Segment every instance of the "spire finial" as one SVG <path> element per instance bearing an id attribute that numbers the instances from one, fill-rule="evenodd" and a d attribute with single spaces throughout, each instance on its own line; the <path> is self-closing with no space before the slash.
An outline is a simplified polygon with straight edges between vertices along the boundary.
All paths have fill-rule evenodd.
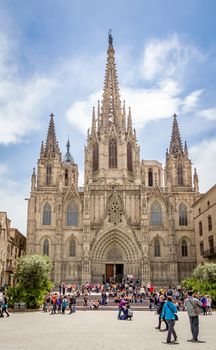
<path id="1" fill-rule="evenodd" d="M 74 163 L 73 157 L 72 156 L 70 152 L 70 143 L 69 138 L 68 136 L 68 140 L 66 144 L 67 151 L 65 155 L 64 161 L 67 163 Z"/>
<path id="2" fill-rule="evenodd" d="M 108 41 L 109 45 L 111 45 L 112 47 L 113 43 L 112 31 L 113 30 L 109 29 L 108 34 Z"/>

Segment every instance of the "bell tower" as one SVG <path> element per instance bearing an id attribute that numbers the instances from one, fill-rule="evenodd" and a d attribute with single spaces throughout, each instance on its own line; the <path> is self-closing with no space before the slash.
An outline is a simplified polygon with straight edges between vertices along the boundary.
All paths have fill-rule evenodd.
<path id="1" fill-rule="evenodd" d="M 188 157 L 188 152 L 186 140 L 183 148 L 176 114 L 174 114 L 173 119 L 172 132 L 169 150 L 169 152 L 167 148 L 166 156 L 165 177 L 165 185 L 169 188 L 177 188 L 175 189 L 183 188 L 187 188 L 188 191 L 192 190 L 192 177 L 191 168 L 192 164 L 190 159 Z"/>

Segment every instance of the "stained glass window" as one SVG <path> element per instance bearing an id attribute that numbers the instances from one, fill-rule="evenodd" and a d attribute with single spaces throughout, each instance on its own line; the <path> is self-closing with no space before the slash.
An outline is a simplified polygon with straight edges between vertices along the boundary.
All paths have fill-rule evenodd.
<path id="1" fill-rule="evenodd" d="M 151 168 L 148 170 L 148 186 L 152 187 L 153 185 L 153 172 Z"/>
<path id="2" fill-rule="evenodd" d="M 72 239 L 70 242 L 69 252 L 69 256 L 76 256 L 76 243 L 75 239 Z"/>
<path id="3" fill-rule="evenodd" d="M 76 204 L 74 203 L 76 202 L 72 202 L 68 205 L 67 210 L 66 216 L 67 222 L 67 226 L 77 226 L 78 224 L 78 208 Z"/>
<path id="4" fill-rule="evenodd" d="M 155 257 L 160 257 L 161 255 L 160 243 L 159 239 L 156 239 L 154 242 L 154 253 Z"/>
<path id="5" fill-rule="evenodd" d="M 94 143 L 93 148 L 93 172 L 97 171 L 99 167 L 99 156 L 98 143 L 96 143 L 98 142 Z"/>
<path id="6" fill-rule="evenodd" d="M 109 143 L 109 168 L 117 168 L 117 143 L 115 139 L 111 139 Z"/>
<path id="7" fill-rule="evenodd" d="M 43 243 L 43 254 L 49 256 L 49 243 L 48 239 L 45 239 Z"/>
<path id="8" fill-rule="evenodd" d="M 47 201 L 44 205 L 43 210 L 43 225 L 51 225 L 51 206 Z"/>
<path id="9" fill-rule="evenodd" d="M 157 202 L 159 201 L 156 201 L 152 204 L 151 209 L 151 225 L 154 226 L 162 226 L 162 212 L 161 205 Z"/>
<path id="10" fill-rule="evenodd" d="M 184 239 L 182 242 L 181 246 L 182 254 L 183 257 L 187 257 L 188 255 L 188 250 L 187 241 Z"/>
<path id="11" fill-rule="evenodd" d="M 179 225 L 182 226 L 187 226 L 188 222 L 187 217 L 187 206 L 183 203 L 182 202 L 179 206 Z"/>
<path id="12" fill-rule="evenodd" d="M 127 147 L 127 165 L 128 171 L 132 172 L 133 169 L 132 164 L 132 147 L 130 142 L 128 142 Z"/>

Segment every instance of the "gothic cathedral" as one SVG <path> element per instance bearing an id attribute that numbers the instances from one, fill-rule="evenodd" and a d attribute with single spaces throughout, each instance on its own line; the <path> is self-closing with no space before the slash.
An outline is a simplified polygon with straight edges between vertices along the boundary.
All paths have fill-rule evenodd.
<path id="1" fill-rule="evenodd" d="M 125 105 L 120 99 L 112 36 L 110 33 L 108 47 L 104 86 L 101 104 L 98 102 L 97 112 L 93 107 L 92 124 L 87 136 L 87 144 L 85 148 L 84 169 L 84 187 L 78 187 L 78 168 L 71 155 L 69 141 L 67 145 L 67 151 L 63 160 L 57 143 L 53 114 L 51 114 L 46 142 L 41 145 L 40 156 L 37 165 L 37 174 L 33 170 L 28 211 L 27 244 L 27 252 L 49 255 L 52 261 L 51 277 L 56 285 L 62 281 L 84 283 L 88 281 L 100 282 L 112 279 L 119 281 L 126 277 L 137 279 L 144 284 L 151 283 L 157 286 L 166 286 L 170 284 L 178 284 L 183 279 L 190 276 L 193 269 L 196 265 L 195 241 L 192 206 L 199 194 L 198 177 L 195 170 L 192 184 L 192 164 L 189 158 L 186 142 L 183 148 L 176 115 L 174 113 L 170 146 L 166 153 L 165 169 L 159 161 L 140 160 L 140 151 L 136 138 L 136 132 L 132 125 L 131 109 L 126 115 Z"/>

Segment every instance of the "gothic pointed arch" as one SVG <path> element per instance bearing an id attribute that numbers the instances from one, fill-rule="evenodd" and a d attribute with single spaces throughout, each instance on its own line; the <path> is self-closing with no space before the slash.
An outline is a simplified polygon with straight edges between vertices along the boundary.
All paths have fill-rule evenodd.
<path id="1" fill-rule="evenodd" d="M 48 239 L 45 239 L 43 242 L 43 254 L 49 256 L 49 243 Z"/>
<path id="2" fill-rule="evenodd" d="M 188 224 L 188 219 L 187 208 L 186 204 L 182 202 L 181 204 L 180 202 L 179 209 L 179 225 L 182 226 L 187 226 Z"/>
<path id="3" fill-rule="evenodd" d="M 132 147 L 131 142 L 128 142 L 127 145 L 127 167 L 128 171 L 132 172 L 133 171 L 133 167 L 132 152 Z"/>
<path id="4" fill-rule="evenodd" d="M 156 200 L 152 203 L 150 213 L 150 218 L 151 226 L 162 226 L 162 208 L 160 203 Z"/>
<path id="5" fill-rule="evenodd" d="M 111 138 L 109 142 L 109 167 L 110 169 L 115 168 L 117 168 L 117 142 L 115 138 Z"/>
<path id="6" fill-rule="evenodd" d="M 50 203 L 46 202 L 43 207 L 43 225 L 51 225 L 51 207 Z"/>
<path id="7" fill-rule="evenodd" d="M 97 261 L 105 261 L 107 257 L 108 252 L 109 252 L 111 247 L 117 246 L 121 252 L 123 260 L 131 261 L 137 259 L 141 257 L 140 249 L 136 242 L 129 234 L 122 230 L 118 228 L 119 229 L 115 229 L 108 231 L 104 231 L 99 240 L 96 240 L 93 245 L 91 251 L 91 256 L 92 260 Z"/>
<path id="8" fill-rule="evenodd" d="M 98 144 L 96 141 L 93 145 L 93 149 L 92 154 L 93 158 L 92 163 L 92 171 L 94 172 L 98 170 L 99 166 L 99 149 Z"/>
<path id="9" fill-rule="evenodd" d="M 78 208 L 76 203 L 74 202 L 76 201 L 71 201 L 68 205 L 66 211 L 66 222 L 67 226 L 77 226 L 78 224 Z"/>
<path id="10" fill-rule="evenodd" d="M 183 186 L 184 182 L 183 177 L 183 165 L 180 163 L 178 163 L 177 168 L 177 182 L 178 186 Z"/>

